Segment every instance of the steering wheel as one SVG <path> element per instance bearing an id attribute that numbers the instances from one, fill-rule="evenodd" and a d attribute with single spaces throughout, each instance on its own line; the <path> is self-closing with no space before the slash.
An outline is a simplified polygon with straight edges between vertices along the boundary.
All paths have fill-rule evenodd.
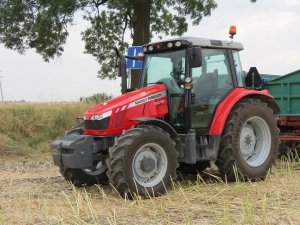
<path id="1" fill-rule="evenodd" d="M 175 71 L 177 72 L 172 71 L 171 70 L 170 75 L 175 79 L 179 77 L 181 78 L 180 79 L 182 78 L 180 76 L 182 75 L 185 76 L 185 72 L 181 70 L 182 71 Z"/>
<path id="2" fill-rule="evenodd" d="M 185 72 L 181 70 L 182 71 L 178 71 L 174 72 L 175 71 L 170 72 L 171 77 L 176 81 L 178 85 L 184 85 L 185 81 L 184 83 Z M 183 74 L 183 78 L 181 77 Z"/>

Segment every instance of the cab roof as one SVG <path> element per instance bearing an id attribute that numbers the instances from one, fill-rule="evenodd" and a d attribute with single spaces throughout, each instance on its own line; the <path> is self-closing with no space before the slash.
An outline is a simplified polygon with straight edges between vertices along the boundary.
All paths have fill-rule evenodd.
<path id="1" fill-rule="evenodd" d="M 239 50 L 239 51 L 244 49 L 242 44 L 238 42 L 233 42 L 221 40 L 207 39 L 203 38 L 189 37 L 179 37 L 177 38 L 167 39 L 159 41 L 152 42 L 146 45 L 147 46 L 156 44 L 164 42 L 164 43 L 169 42 L 182 41 L 186 41 L 194 45 L 194 46 L 207 47 L 207 48 L 211 47 L 216 48 L 225 48 Z"/>

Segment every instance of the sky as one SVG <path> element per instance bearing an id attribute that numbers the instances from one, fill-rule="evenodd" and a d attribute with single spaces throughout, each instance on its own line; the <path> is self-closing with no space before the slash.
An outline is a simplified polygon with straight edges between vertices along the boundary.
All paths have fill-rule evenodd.
<path id="1" fill-rule="evenodd" d="M 259 0 L 254 4 L 247 0 L 217 0 L 218 6 L 212 13 L 210 17 L 205 17 L 198 26 L 190 25 L 188 31 L 182 36 L 189 36 L 216 39 L 229 40 L 228 30 L 230 25 L 237 25 L 237 34 L 234 40 L 242 43 L 245 49 L 240 54 L 242 62 L 243 70 L 248 71 L 251 66 L 256 66 L 260 73 L 283 75 L 291 72 L 300 69 L 300 0 Z M 0 43 L 0 77 L 5 101 L 18 101 L 22 100 L 36 102 L 78 101 L 81 96 L 90 96 L 96 93 L 105 92 L 114 96 L 120 95 L 120 80 L 102 80 L 97 78 L 98 64 L 93 57 L 84 53 L 84 44 L 81 40 L 80 32 L 86 29 L 88 24 L 76 15 L 75 25 L 70 28 L 70 35 L 65 46 L 65 50 L 62 56 L 53 60 L 48 63 L 43 61 L 42 57 L 31 50 L 27 51 L 25 55 L 21 55 L 11 50 L 6 49 Z"/>

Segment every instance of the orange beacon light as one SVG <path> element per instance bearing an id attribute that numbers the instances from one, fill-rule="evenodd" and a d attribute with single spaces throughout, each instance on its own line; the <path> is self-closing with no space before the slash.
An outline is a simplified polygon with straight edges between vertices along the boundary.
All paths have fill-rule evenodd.
<path id="1" fill-rule="evenodd" d="M 229 32 L 231 40 L 232 38 L 233 40 L 233 36 L 236 35 L 236 26 L 230 26 Z"/>

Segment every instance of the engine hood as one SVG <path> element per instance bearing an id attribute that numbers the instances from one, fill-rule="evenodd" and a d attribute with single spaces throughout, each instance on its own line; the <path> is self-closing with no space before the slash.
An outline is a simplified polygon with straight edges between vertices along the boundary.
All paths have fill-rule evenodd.
<path id="1" fill-rule="evenodd" d="M 161 84 L 157 84 L 155 85 L 154 85 L 139 89 L 125 94 L 112 99 L 106 102 L 97 105 L 89 110 L 84 114 L 85 118 L 89 120 L 94 115 L 99 115 L 105 113 L 112 113 L 112 110 L 122 107 L 126 107 L 131 103 L 136 103 L 136 101 L 155 94 L 159 92 L 167 90 L 165 86 Z"/>

